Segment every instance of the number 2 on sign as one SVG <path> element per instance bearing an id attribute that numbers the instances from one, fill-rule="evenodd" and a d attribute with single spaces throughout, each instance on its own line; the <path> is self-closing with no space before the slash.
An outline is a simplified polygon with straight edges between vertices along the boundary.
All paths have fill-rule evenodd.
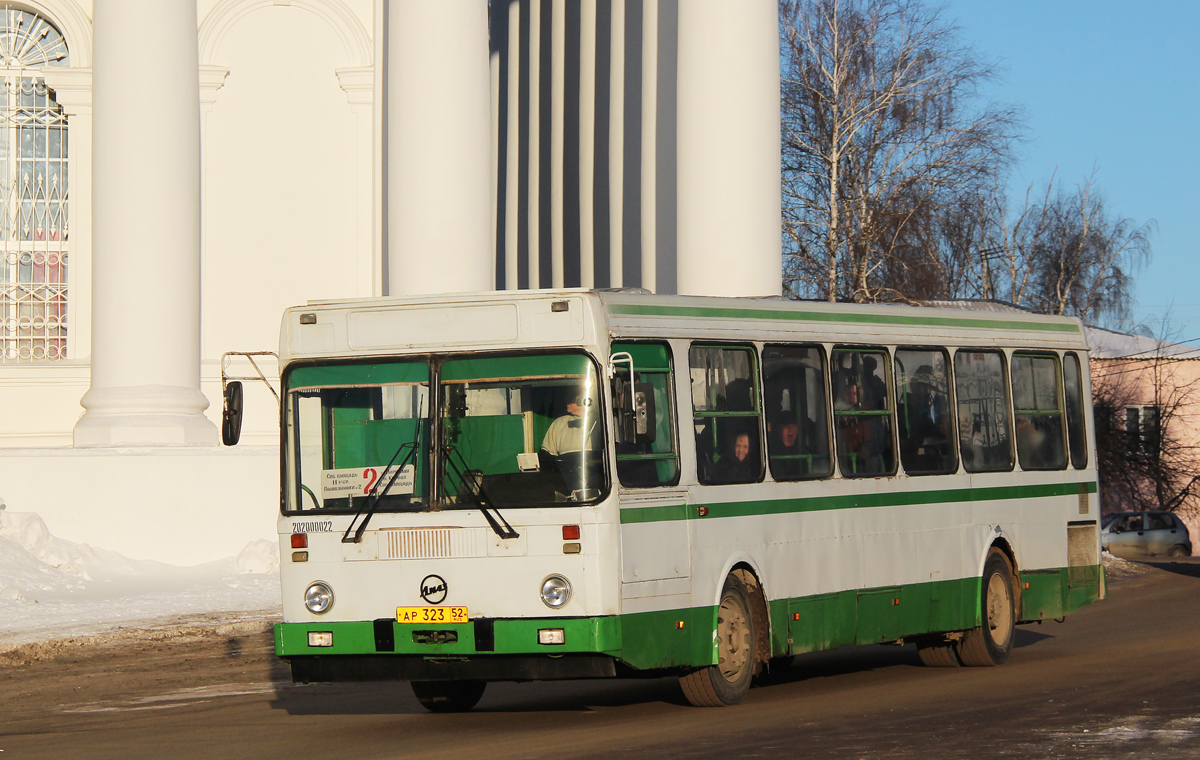
<path id="1" fill-rule="evenodd" d="M 368 494 L 378 477 L 377 471 L 373 468 L 368 468 L 363 471 L 363 477 L 367 482 L 364 487 L 363 493 Z"/>

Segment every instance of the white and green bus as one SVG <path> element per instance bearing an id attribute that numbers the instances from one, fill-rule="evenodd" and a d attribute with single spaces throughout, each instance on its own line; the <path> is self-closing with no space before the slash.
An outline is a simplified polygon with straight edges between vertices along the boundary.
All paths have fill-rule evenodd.
<path id="1" fill-rule="evenodd" d="M 422 704 L 434 710 L 469 710 L 490 681 L 678 675 L 687 698 L 696 705 L 733 705 L 771 660 L 848 645 L 912 642 L 927 666 L 998 666 L 1010 656 L 1015 625 L 1057 618 L 1104 597 L 1087 348 L 1080 321 L 1026 313 L 649 295 L 643 292 L 558 290 L 319 302 L 288 310 L 282 327 L 282 483 L 280 531 L 284 622 L 275 627 L 276 650 L 300 682 L 408 679 Z"/>

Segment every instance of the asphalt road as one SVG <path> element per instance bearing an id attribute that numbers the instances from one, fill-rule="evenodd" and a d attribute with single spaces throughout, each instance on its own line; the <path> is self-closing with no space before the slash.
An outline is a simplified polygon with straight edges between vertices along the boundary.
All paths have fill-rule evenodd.
<path id="1" fill-rule="evenodd" d="M 0 760 L 23 758 L 400 758 L 623 757 L 984 758 L 1200 758 L 1200 559 L 1157 563 L 1143 575 L 1110 582 L 1110 599 L 1069 617 L 1066 622 L 1021 627 L 1010 663 L 995 669 L 937 669 L 921 667 L 913 646 L 860 647 L 798 658 L 790 668 L 773 673 L 737 707 L 710 710 L 688 707 L 674 679 L 491 685 L 475 712 L 457 715 L 429 715 L 417 704 L 406 684 L 292 686 L 285 666 L 272 658 L 269 635 L 203 631 L 161 639 L 51 648 L 0 659 Z"/>

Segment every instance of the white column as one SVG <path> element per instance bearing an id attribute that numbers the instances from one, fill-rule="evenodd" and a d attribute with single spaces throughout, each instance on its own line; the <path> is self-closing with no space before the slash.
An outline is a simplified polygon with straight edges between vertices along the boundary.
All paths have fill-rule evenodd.
<path id="1" fill-rule="evenodd" d="M 565 283 L 564 264 L 564 215 L 565 199 L 564 176 L 565 116 L 566 0 L 552 0 L 551 36 L 551 188 L 551 250 L 552 288 L 563 288 Z"/>
<path id="2" fill-rule="evenodd" d="M 643 0 L 641 155 L 641 287 L 657 293 L 657 149 L 658 71 L 658 0 Z"/>
<path id="3" fill-rule="evenodd" d="M 596 0 L 580 0 L 581 21 L 580 42 L 580 100 L 579 127 L 580 131 L 579 170 L 580 264 L 581 286 L 587 288 L 595 287 L 595 222 L 594 218 L 596 109 L 596 77 L 598 12 Z"/>
<path id="4" fill-rule="evenodd" d="M 500 145 L 499 141 L 500 129 L 500 81 L 501 59 L 500 53 L 489 48 L 489 98 L 490 102 L 489 163 L 489 185 L 497 195 L 491 206 L 491 249 L 495 252 L 499 252 L 498 226 L 500 190 L 498 186 L 500 161 L 499 157 Z M 512 289 L 514 284 L 506 279 L 506 288 Z"/>
<path id="5" fill-rule="evenodd" d="M 688 0 L 679 4 L 677 133 L 678 177 L 678 292 L 682 294 L 740 296 L 778 295 L 781 289 L 778 3 L 774 0 Z"/>
<path id="6" fill-rule="evenodd" d="M 490 224 L 493 190 L 490 184 L 490 89 L 487 0 L 390 0 L 388 7 L 388 229 L 389 293 L 396 295 L 493 290 L 496 281 Z"/>
<path id="7" fill-rule="evenodd" d="M 626 0 L 612 0 L 610 60 L 609 136 L 610 260 L 610 287 L 622 287 L 624 280 L 623 268 L 624 204 L 625 61 L 626 51 Z"/>
<path id="8" fill-rule="evenodd" d="M 93 313 L 91 387 L 81 402 L 86 411 L 74 430 L 75 446 L 216 445 L 216 429 L 203 413 L 209 403 L 200 390 L 200 124 L 197 14 L 194 0 L 107 0 L 96 4 L 93 28 Z"/>
<path id="9" fill-rule="evenodd" d="M 530 0 L 529 9 L 528 106 L 528 169 L 527 192 L 528 202 L 527 215 L 528 285 L 529 289 L 538 289 L 548 284 L 541 282 L 541 240 L 540 236 L 541 202 L 541 109 L 541 58 L 542 45 L 541 38 L 542 0 Z M 519 59 L 519 52 L 510 56 L 510 61 Z M 514 98 L 513 103 L 520 99 Z"/>
<path id="10" fill-rule="evenodd" d="M 520 54 L 520 3 L 516 0 L 506 0 L 508 4 L 507 13 L 507 56 L 508 62 L 506 88 L 507 113 L 506 175 L 505 258 L 505 289 L 517 290 L 519 286 L 520 134 L 520 114 L 522 105 L 520 99 L 520 74 L 523 63 Z M 504 12 L 503 7 L 498 5 L 497 12 Z"/>

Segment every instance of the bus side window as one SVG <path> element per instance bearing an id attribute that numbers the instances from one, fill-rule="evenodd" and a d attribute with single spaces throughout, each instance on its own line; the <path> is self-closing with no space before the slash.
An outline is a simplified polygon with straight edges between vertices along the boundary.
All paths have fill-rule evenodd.
<path id="1" fill-rule="evenodd" d="M 832 360 L 832 376 L 836 438 L 839 468 L 844 477 L 872 477 L 894 474 L 896 465 L 895 447 L 892 432 L 892 417 L 887 390 L 888 356 L 886 350 L 834 349 Z"/>
<path id="2" fill-rule="evenodd" d="M 675 418 L 674 385 L 670 346 L 664 343 L 612 342 L 611 354 L 626 352 L 633 357 L 635 378 L 629 378 L 628 365 L 618 364 L 614 380 L 613 429 L 615 434 L 618 478 L 623 486 L 633 488 L 672 486 L 679 482 L 680 466 L 674 423 Z M 649 384 L 653 389 L 655 417 L 654 440 L 648 444 L 625 440 L 626 429 L 622 422 L 623 413 L 628 413 L 632 383 L 637 384 Z M 627 395 L 621 399 L 615 391 L 620 387 Z"/>
<path id="3" fill-rule="evenodd" d="M 1011 362 L 1014 414 L 1018 460 L 1024 470 L 1057 470 L 1066 468 L 1061 385 L 1061 377 L 1057 356 L 1040 354 L 1014 354 Z"/>
<path id="4" fill-rule="evenodd" d="M 957 418 L 961 459 L 967 472 L 1007 472 L 1013 469 L 1013 458 L 1007 384 L 1005 376 L 1003 354 L 996 351 L 958 350 L 954 359 Z"/>
<path id="5" fill-rule="evenodd" d="M 762 479 L 760 407 L 757 383 L 757 364 L 754 348 L 742 347 L 693 345 L 689 353 L 698 478 L 702 484 L 718 484 L 756 482 Z"/>
<path id="6" fill-rule="evenodd" d="M 1063 360 L 1064 394 L 1068 427 L 1068 445 L 1072 466 L 1076 469 L 1083 469 L 1087 467 L 1088 459 L 1080 361 L 1075 353 L 1066 353 Z"/>
<path id="7" fill-rule="evenodd" d="M 767 345 L 763 352 L 764 399 L 767 425 L 768 458 L 774 480 L 785 481 L 827 477 L 832 474 L 832 460 L 830 452 L 825 359 L 820 346 L 786 345 Z"/>
<path id="8" fill-rule="evenodd" d="M 907 474 L 916 475 L 950 474 L 957 470 L 956 448 L 952 437 L 953 423 L 949 385 L 949 372 L 947 356 L 942 349 L 898 349 L 895 354 L 895 370 L 897 402 L 897 421 L 899 434 L 901 462 Z"/>

